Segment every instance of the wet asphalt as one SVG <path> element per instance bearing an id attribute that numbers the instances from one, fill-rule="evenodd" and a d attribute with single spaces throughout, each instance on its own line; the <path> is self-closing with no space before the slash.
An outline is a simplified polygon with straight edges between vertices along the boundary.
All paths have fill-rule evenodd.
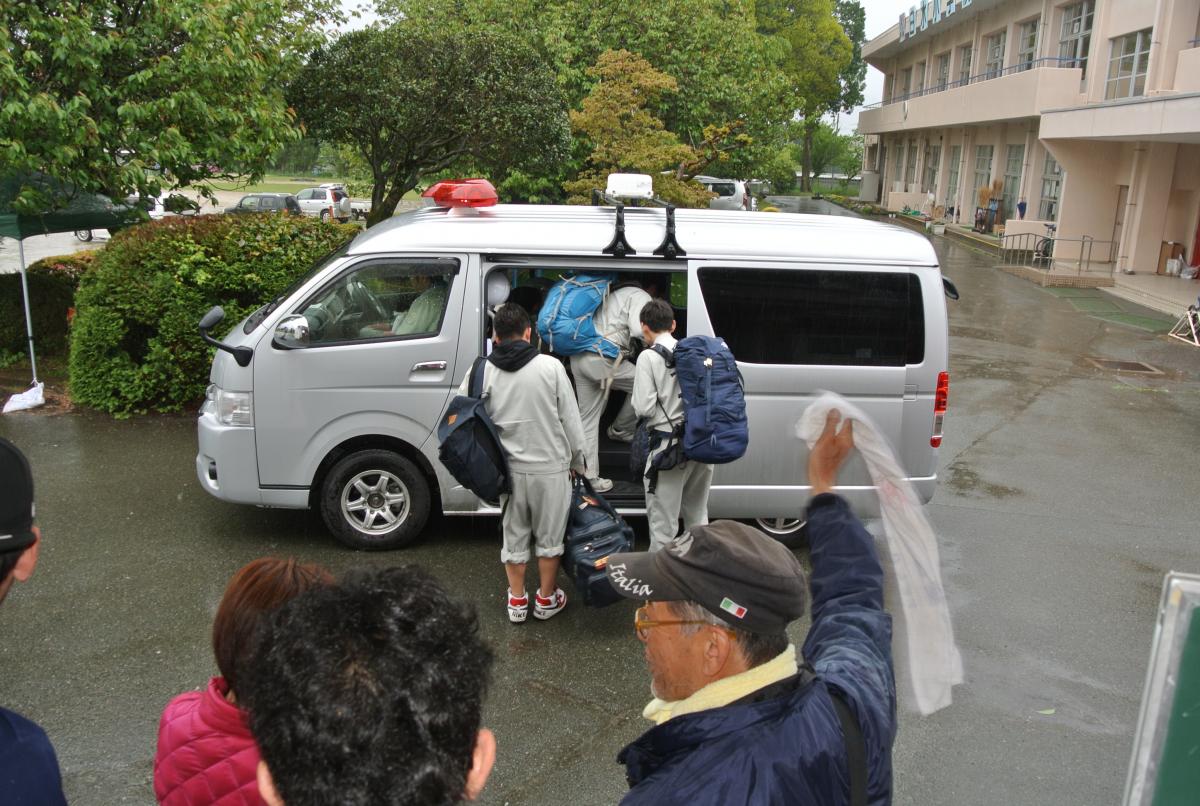
<path id="1" fill-rule="evenodd" d="M 943 571 L 968 678 L 950 708 L 927 718 L 903 710 L 894 753 L 896 804 L 1091 804 L 1115 802 L 1122 796 L 1163 575 L 1169 569 L 1200 571 L 1196 540 L 1195 447 L 1200 441 L 1200 351 L 1151 333 L 1089 317 L 1063 298 L 995 270 L 990 256 L 935 238 L 945 271 L 963 295 L 951 303 L 951 393 L 939 488 L 927 511 L 940 540 Z M 159 713 L 172 695 L 202 686 L 214 671 L 208 629 L 223 587 L 236 568 L 263 554 L 289 554 L 340 571 L 356 565 L 422 564 L 476 606 L 499 659 L 484 721 L 498 736 L 500 758 L 481 802 L 492 804 L 614 804 L 626 788 L 615 753 L 647 727 L 639 714 L 650 693 L 629 606 L 592 611 L 574 605 L 551 622 L 507 624 L 495 519 L 438 519 L 418 545 L 398 553 L 367 555 L 343 551 L 327 537 L 316 514 L 238 507 L 211 499 L 194 479 L 195 429 L 191 417 L 141 417 L 119 422 L 88 412 L 4 415 L 0 432 L 27 451 L 34 468 L 44 546 L 35 578 L 14 590 L 0 610 L 0 702 L 42 723 L 56 746 L 72 804 L 152 804 L 151 769 Z M 1145 361 L 1163 373 L 1144 377 L 1099 370 L 1087 357 Z M 827 210 L 823 202 L 805 202 L 814 213 Z"/>

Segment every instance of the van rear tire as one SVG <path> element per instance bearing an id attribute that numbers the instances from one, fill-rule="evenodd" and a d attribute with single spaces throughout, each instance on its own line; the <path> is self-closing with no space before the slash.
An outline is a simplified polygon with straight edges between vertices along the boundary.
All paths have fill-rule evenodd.
<path id="1" fill-rule="evenodd" d="M 808 536 L 807 521 L 803 518 L 755 518 L 754 523 L 759 529 L 789 548 L 798 548 L 807 544 Z"/>
<path id="2" fill-rule="evenodd" d="M 326 476 L 321 489 L 320 510 L 327 527 L 337 541 L 354 550 L 382 551 L 401 548 L 413 542 L 421 533 L 427 521 L 430 507 L 430 489 L 427 480 L 413 462 L 396 452 L 380 449 L 370 449 L 355 452 L 339 460 Z"/>

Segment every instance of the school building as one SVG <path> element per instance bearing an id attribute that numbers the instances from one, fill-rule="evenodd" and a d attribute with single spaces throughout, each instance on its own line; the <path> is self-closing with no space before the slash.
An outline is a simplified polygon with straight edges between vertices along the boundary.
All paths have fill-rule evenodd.
<path id="1" fill-rule="evenodd" d="M 885 75 L 883 102 L 860 113 L 859 128 L 867 137 L 861 198 L 877 201 L 889 209 L 911 208 L 989 230 L 1045 236 L 1048 223 L 1057 226 L 1054 258 L 1069 258 L 1089 250 L 1093 264 L 1106 262 L 1119 272 L 1160 272 L 1165 255 L 1200 263 L 1200 0 L 930 0 L 903 15 L 898 24 L 869 42 L 862 51 L 867 62 Z"/>

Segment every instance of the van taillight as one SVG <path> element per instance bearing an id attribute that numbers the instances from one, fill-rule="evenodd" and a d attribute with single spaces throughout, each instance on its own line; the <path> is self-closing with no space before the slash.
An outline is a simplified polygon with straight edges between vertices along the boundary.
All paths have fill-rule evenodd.
<path id="1" fill-rule="evenodd" d="M 932 447 L 941 447 L 943 424 L 948 402 L 948 372 L 941 372 L 938 376 L 934 402 L 934 418 L 933 429 L 930 443 Z"/>

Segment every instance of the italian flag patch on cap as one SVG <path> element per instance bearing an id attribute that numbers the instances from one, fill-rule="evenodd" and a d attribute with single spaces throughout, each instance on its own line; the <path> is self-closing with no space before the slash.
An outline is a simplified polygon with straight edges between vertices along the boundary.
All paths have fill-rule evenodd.
<path id="1" fill-rule="evenodd" d="M 720 604 L 721 609 L 740 619 L 744 617 L 746 613 L 746 608 L 734 602 L 726 596 Z"/>

